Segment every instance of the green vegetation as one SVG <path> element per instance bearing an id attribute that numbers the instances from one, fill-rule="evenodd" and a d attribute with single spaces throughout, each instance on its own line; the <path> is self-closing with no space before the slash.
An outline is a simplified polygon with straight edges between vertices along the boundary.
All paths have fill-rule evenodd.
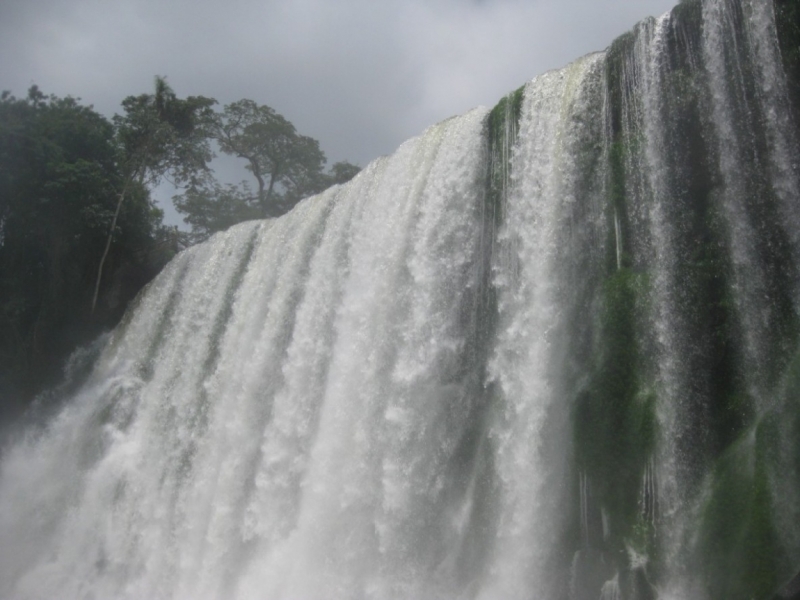
<path id="1" fill-rule="evenodd" d="M 359 167 L 343 161 L 324 171 L 326 159 L 316 140 L 302 134 L 273 108 L 242 99 L 215 112 L 213 98 L 179 98 L 160 77 L 153 92 L 124 99 L 123 114 L 109 120 L 74 99 L 46 96 L 34 86 L 23 100 L 4 92 L 0 106 L 0 402 L 27 398 L 59 378 L 60 365 L 72 349 L 118 321 L 129 301 L 180 248 L 241 221 L 282 215 L 304 197 L 355 177 Z M 764 287 L 758 325 L 763 326 L 762 374 L 748 362 L 741 283 L 732 258 L 732 227 L 725 214 L 728 190 L 719 164 L 708 84 L 702 62 L 702 5 L 700 0 L 683 0 L 674 9 L 658 86 L 663 131 L 661 183 L 669 194 L 660 218 L 676 227 L 669 231 L 670 269 L 680 288 L 669 301 L 680 326 L 678 346 L 685 380 L 680 440 L 674 441 L 684 469 L 682 485 L 697 511 L 694 551 L 710 598 L 766 598 L 798 567 L 788 558 L 774 493 L 776 478 L 791 491 L 800 492 L 800 323 L 794 304 L 796 266 L 787 234 L 782 233 L 780 203 L 762 158 L 769 153 L 752 72 L 759 66 L 743 59 L 741 81 L 731 79 L 733 118 L 750 148 L 737 157 L 747 203 L 742 212 L 753 233 L 753 252 Z M 653 195 L 643 175 L 647 143 L 641 94 L 634 93 L 636 29 L 614 40 L 605 57 L 607 142 L 603 149 L 606 233 L 602 268 L 568 291 L 581 311 L 597 309 L 588 320 L 575 312 L 573 362 L 573 449 L 576 468 L 591 484 L 590 544 L 612 570 L 631 580 L 629 550 L 648 557 L 652 574 L 659 575 L 659 517 L 656 507 L 643 508 L 646 475 L 661 434 L 656 413 L 660 390 L 655 367 L 653 259 L 631 241 L 647 246 Z M 511 173 L 511 150 L 517 137 L 524 96 L 523 86 L 502 99 L 488 115 L 484 241 L 475 365 L 485 365 L 496 323 L 497 301 L 491 278 L 491 250 L 505 211 Z M 800 1 L 775 0 L 778 36 L 796 123 L 800 123 Z M 173 200 L 192 232 L 185 234 L 165 227 L 150 192 L 164 177 L 183 187 Z M 209 166 L 214 149 L 240 159 L 252 180 L 235 185 L 218 183 Z M 566 553 L 583 544 L 577 523 L 573 523 Z M 746 47 L 746 34 L 736 29 L 736 42 Z M 478 506 L 489 515 L 490 498 Z"/>
<path id="2" fill-rule="evenodd" d="M 299 135 L 290 123 L 270 108 L 245 99 L 227 106 L 221 113 L 214 111 L 215 100 L 203 96 L 179 98 L 163 78 L 156 78 L 154 91 L 122 100 L 122 112 L 109 120 L 76 99 L 44 95 L 35 85 L 21 100 L 4 91 L 0 99 L 0 423 L 21 411 L 36 393 L 60 380 L 63 362 L 73 349 L 117 324 L 130 300 L 180 249 L 242 220 L 277 216 L 290 209 L 301 198 L 352 178 L 360 168 L 344 161 L 324 172 L 325 157 L 315 139 Z M 254 194 L 247 185 L 223 186 L 215 181 L 210 166 L 215 145 L 226 153 L 242 157 L 260 185 Z M 162 224 L 163 215 L 150 193 L 164 179 L 184 189 L 174 200 L 193 231 L 182 232 Z"/>
<path id="3" fill-rule="evenodd" d="M 490 158 L 488 192 L 486 200 L 487 209 L 492 216 L 491 221 L 497 227 L 502 222 L 504 214 L 506 197 L 511 169 L 510 160 L 510 153 L 517 136 L 524 94 L 524 85 L 506 96 L 493 108 L 488 117 L 488 134 Z"/>
<path id="4" fill-rule="evenodd" d="M 775 491 L 778 484 L 784 497 L 796 496 L 800 477 L 797 367 L 798 321 L 792 302 L 794 259 L 781 222 L 781 206 L 762 159 L 769 153 L 763 120 L 752 109 L 760 105 L 751 60 L 741 57 L 742 80 L 731 81 L 736 97 L 732 107 L 742 138 L 741 189 L 730 189 L 720 171 L 706 75 L 695 59 L 702 51 L 702 4 L 697 0 L 685 0 L 673 9 L 658 86 L 664 140 L 658 140 L 664 166 L 660 174 L 669 199 L 661 219 L 680 226 L 670 231 L 676 281 L 681 286 L 672 299 L 672 310 L 680 319 L 678 346 L 689 385 L 681 398 L 686 415 L 681 438 L 673 441 L 682 464 L 682 482 L 698 510 L 693 557 L 710 598 L 769 598 L 798 568 L 787 556 L 788 543 L 780 524 L 800 518 L 800 510 L 784 499 L 778 509 Z M 624 547 L 649 557 L 648 575 L 659 577 L 659 521 L 651 522 L 634 501 L 643 492 L 642 473 L 658 438 L 655 411 L 657 389 L 651 374 L 658 353 L 648 338 L 651 264 L 646 252 L 629 246 L 629 240 L 647 238 L 641 229 L 642 214 L 651 203 L 647 185 L 636 180 L 646 149 L 638 95 L 631 92 L 636 39 L 633 32 L 617 38 L 607 53 L 606 70 L 609 128 L 607 206 L 609 237 L 617 225 L 622 231 L 621 261 L 618 266 L 614 238 L 606 242 L 606 268 L 592 377 L 574 404 L 576 467 L 591 479 L 595 503 L 605 508 L 611 535 L 591 542 L 625 570 Z M 730 192 L 746 195 L 746 219 L 754 231 L 754 253 L 764 288 L 764 304 L 759 307 L 743 306 L 741 268 L 733 265 L 731 224 L 726 213 Z M 775 1 L 783 59 L 797 112 L 798 43 L 800 39 L 800 3 Z M 761 371 L 749 361 L 743 314 L 758 309 L 763 346 L 758 349 Z M 737 20 L 734 33 L 743 48 L 748 43 L 742 29 L 745 22 Z"/>
<path id="5" fill-rule="evenodd" d="M 781 567 L 786 568 L 773 519 L 771 488 L 768 471 L 775 461 L 775 443 L 779 438 L 776 424 L 772 417 L 763 420 L 728 450 L 720 459 L 715 469 L 709 498 L 703 509 L 701 534 L 697 560 L 705 565 L 706 581 L 710 597 L 732 599 L 768 598 L 778 587 Z"/>
<path id="6" fill-rule="evenodd" d="M 117 150 L 117 165 L 122 176 L 116 208 L 111 223 L 105 247 L 99 263 L 91 310 L 95 309 L 102 279 L 104 265 L 113 239 L 120 210 L 126 198 L 137 187 L 147 189 L 159 184 L 163 177 L 168 176 L 178 185 L 196 180 L 198 174 L 208 170 L 207 163 L 212 157 L 208 137 L 208 123 L 213 117 L 211 107 L 216 101 L 202 97 L 191 97 L 184 100 L 178 99 L 163 77 L 156 77 L 155 93 L 126 98 L 123 102 L 124 115 L 115 115 L 114 121 Z"/>
<path id="7" fill-rule="evenodd" d="M 209 126 L 208 135 L 216 142 L 223 153 L 243 159 L 257 186 L 254 191 L 245 181 L 238 185 L 221 185 L 209 176 L 193 180 L 187 189 L 173 199 L 177 210 L 185 215 L 184 221 L 192 226 L 192 239 L 198 241 L 235 223 L 251 219 L 278 216 L 288 211 L 303 198 L 318 193 L 332 185 L 346 182 L 358 173 L 360 168 L 345 161 L 334 164 L 329 173 L 322 172 L 326 159 L 316 140 L 299 134 L 291 123 L 271 108 L 248 100 L 241 100 L 225 106 L 222 113 L 215 114 Z"/>
<path id="8" fill-rule="evenodd" d="M 600 344 L 588 385 L 578 396 L 574 410 L 574 436 L 578 468 L 590 477 L 597 502 L 607 511 L 611 535 L 602 549 L 614 556 L 620 567 L 626 567 L 625 544 L 651 550 L 652 532 L 643 520 L 639 503 L 644 472 L 655 448 L 657 429 L 655 413 L 656 396 L 643 377 L 644 361 L 637 325 L 643 315 L 649 286 L 646 276 L 624 268 L 611 274 L 604 283 L 599 328 Z"/>
<path id="9" fill-rule="evenodd" d="M 72 98 L 47 97 L 34 86 L 23 100 L 4 92 L 0 105 L 0 320 L 0 396 L 5 404 L 0 409 L 7 413 L 16 409 L 8 404 L 17 398 L 17 403 L 60 377 L 60 363 L 77 344 L 84 343 L 120 318 L 126 304 L 177 250 L 176 232 L 161 225 L 162 214 L 150 200 L 146 189 L 139 180 L 128 182 L 119 161 L 119 139 L 115 126 L 96 112 Z M 91 316 L 92 294 L 111 221 L 115 221 L 114 240 L 105 256 L 105 277 L 99 287 L 96 313 Z M 118 203 L 119 192 L 127 186 L 127 202 Z"/>

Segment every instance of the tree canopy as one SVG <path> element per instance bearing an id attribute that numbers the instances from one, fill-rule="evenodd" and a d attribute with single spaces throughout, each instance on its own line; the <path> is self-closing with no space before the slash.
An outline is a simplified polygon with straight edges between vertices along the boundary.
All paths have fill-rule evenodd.
<path id="1" fill-rule="evenodd" d="M 116 206 L 118 191 L 126 178 L 118 159 L 118 137 L 113 123 L 75 99 L 46 96 L 34 86 L 23 100 L 4 92 L 0 105 L 0 395 L 22 397 L 59 376 L 59 364 L 76 343 L 84 342 L 118 319 L 127 302 L 157 271 L 173 253 L 159 251 L 170 236 L 161 225 L 163 213 L 152 204 L 145 188 L 139 185 L 131 189 L 128 202 L 118 212 L 115 242 L 108 255 L 107 270 L 110 275 L 101 290 L 101 309 L 94 319 L 89 318 L 90 300 L 98 261 Z"/>
<path id="2" fill-rule="evenodd" d="M 325 156 L 316 140 L 297 133 L 293 125 L 270 107 L 257 104 L 251 100 L 241 100 L 225 106 L 224 112 L 217 118 L 216 138 L 223 152 L 245 159 L 248 163 L 247 168 L 253 175 L 258 183 L 257 201 L 263 212 L 268 213 L 282 198 L 277 197 L 276 186 L 283 189 L 283 196 L 296 197 L 308 189 L 315 177 L 322 172 Z"/>
<path id="3" fill-rule="evenodd" d="M 99 262 L 92 301 L 91 311 L 94 312 L 102 280 L 104 266 L 115 232 L 118 217 L 122 204 L 137 186 L 148 188 L 158 184 L 162 177 L 170 175 L 175 183 L 182 184 L 196 181 L 200 175 L 208 172 L 207 162 L 212 158 L 209 142 L 210 127 L 215 118 L 211 108 L 217 101 L 203 97 L 190 97 L 184 100 L 178 99 L 163 77 L 156 77 L 154 93 L 128 97 L 122 103 L 125 115 L 115 115 L 114 120 L 117 161 L 123 179 L 117 191 L 117 204 L 109 229 L 105 246 Z"/>
<path id="4" fill-rule="evenodd" d="M 250 219 L 274 217 L 285 213 L 303 198 L 318 193 L 332 185 L 346 182 L 359 172 L 360 168 L 346 161 L 333 164 L 329 173 L 323 171 L 326 159 L 316 139 L 299 134 L 289 121 L 270 107 L 245 99 L 225 106 L 222 112 L 216 114 L 210 132 L 221 152 L 244 160 L 246 168 L 254 177 L 255 189 L 246 183 L 221 185 L 212 177 L 196 180 L 173 199 L 176 209 L 185 216 L 183 220 L 192 227 L 193 239 L 200 240 L 235 223 Z"/>
<path id="5" fill-rule="evenodd" d="M 109 119 L 72 97 L 47 96 L 34 85 L 23 99 L 4 91 L 0 97 L 0 421 L 38 391 L 60 379 L 62 364 L 71 351 L 118 322 L 128 303 L 174 254 L 188 243 L 201 240 L 242 220 L 279 216 L 304 197 L 352 178 L 360 168 L 347 162 L 336 163 L 325 173 L 325 156 L 315 139 L 299 134 L 293 125 L 271 108 L 243 99 L 215 112 L 216 100 L 200 96 L 179 98 L 163 78 L 157 77 L 152 91 L 123 99 L 121 113 Z M 163 213 L 153 200 L 152 191 L 165 178 L 182 189 L 174 201 L 192 232 L 183 232 L 163 225 Z M 209 166 L 216 150 L 242 159 L 254 183 L 220 184 Z"/>

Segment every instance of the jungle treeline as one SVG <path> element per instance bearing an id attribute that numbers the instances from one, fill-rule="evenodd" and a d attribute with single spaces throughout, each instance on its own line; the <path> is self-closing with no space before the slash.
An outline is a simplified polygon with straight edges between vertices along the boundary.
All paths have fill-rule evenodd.
<path id="1" fill-rule="evenodd" d="M 305 197 L 352 178 L 360 168 L 345 161 L 326 168 L 326 158 L 315 139 L 299 134 L 292 123 L 268 106 L 246 99 L 221 107 L 214 99 L 201 96 L 178 97 L 163 77 L 156 77 L 153 91 L 123 99 L 120 112 L 109 119 L 75 98 L 47 95 L 34 85 L 22 99 L 4 91 L 0 97 L 0 423 L 20 414 L 36 395 L 60 380 L 68 355 L 118 323 L 128 304 L 178 251 L 240 221 L 280 216 Z M 239 185 L 219 183 L 210 162 L 220 153 L 237 157 L 248 174 Z M 164 214 L 154 199 L 154 190 L 166 181 L 176 187 L 173 203 L 189 228 L 182 229 L 164 224 Z"/>

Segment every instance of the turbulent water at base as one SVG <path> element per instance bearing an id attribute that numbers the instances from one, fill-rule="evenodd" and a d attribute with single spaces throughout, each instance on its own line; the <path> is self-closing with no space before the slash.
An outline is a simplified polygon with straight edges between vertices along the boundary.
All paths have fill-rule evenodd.
<path id="1" fill-rule="evenodd" d="M 642 22 L 606 49 L 536 78 L 489 110 L 479 109 L 439 124 L 364 169 L 354 180 L 304 201 L 281 219 L 242 224 L 180 254 L 141 295 L 118 328 L 76 359 L 71 382 L 48 396 L 59 399 L 38 422 L 33 416 L 0 456 L 0 599 L 317 599 L 746 600 L 771 597 L 800 570 L 800 166 L 797 103 L 785 45 L 800 37 L 790 4 L 760 0 L 686 0 L 665 16 Z"/>

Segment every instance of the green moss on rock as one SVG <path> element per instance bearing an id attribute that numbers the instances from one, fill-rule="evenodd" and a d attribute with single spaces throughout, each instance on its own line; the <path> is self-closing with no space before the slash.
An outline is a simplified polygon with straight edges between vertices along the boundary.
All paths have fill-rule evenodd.
<path id="1" fill-rule="evenodd" d="M 511 152 L 516 139 L 521 114 L 524 91 L 524 85 L 501 99 L 488 115 L 487 122 L 490 165 L 488 174 L 489 180 L 486 200 L 487 208 L 492 216 L 492 221 L 497 228 L 504 219 L 505 202 L 511 173 Z"/>
<path id="2" fill-rule="evenodd" d="M 775 419 L 763 420 L 749 431 L 721 457 L 714 470 L 711 486 L 701 516 L 700 539 L 698 547 L 698 561 L 703 565 L 709 597 L 736 600 L 748 600 L 752 598 L 768 598 L 778 587 L 780 566 L 787 561 L 779 543 L 773 516 L 773 501 L 769 476 L 770 465 L 774 464 L 775 442 L 778 438 Z"/>
<path id="3" fill-rule="evenodd" d="M 578 395 L 574 415 L 574 428 L 576 455 L 579 468 L 589 475 L 598 502 L 607 512 L 611 532 L 606 549 L 619 562 L 625 564 L 625 545 L 632 543 L 643 549 L 650 546 L 651 534 L 642 521 L 639 503 L 644 472 L 655 446 L 657 427 L 655 411 L 656 395 L 643 376 L 643 364 L 636 324 L 642 311 L 642 303 L 647 296 L 648 281 L 646 275 L 621 268 L 609 276 L 603 285 L 603 305 L 601 314 L 599 351 L 589 385 Z"/>

